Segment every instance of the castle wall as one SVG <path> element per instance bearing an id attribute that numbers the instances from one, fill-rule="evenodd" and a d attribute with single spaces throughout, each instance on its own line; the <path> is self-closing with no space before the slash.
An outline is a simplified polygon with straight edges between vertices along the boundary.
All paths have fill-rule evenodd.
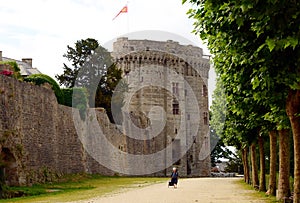
<path id="1" fill-rule="evenodd" d="M 91 173 L 100 173 L 106 175 L 112 175 L 116 173 L 101 165 L 90 156 L 85 150 L 77 134 L 73 121 L 72 108 L 65 106 L 59 105 L 53 92 L 50 88 L 41 87 L 22 82 L 6 76 L 0 76 L 0 152 L 5 164 L 4 168 L 0 168 L 5 173 L 8 185 L 26 185 L 34 183 L 57 179 L 61 174 L 80 173 L 84 172 Z M 120 134 L 112 124 L 108 123 L 108 119 L 105 112 L 96 111 L 97 117 L 108 134 L 109 139 L 113 139 L 114 136 Z M 121 136 L 116 136 L 120 138 L 115 139 L 115 145 L 124 144 L 121 139 Z M 79 114 L 75 112 L 79 120 Z"/>

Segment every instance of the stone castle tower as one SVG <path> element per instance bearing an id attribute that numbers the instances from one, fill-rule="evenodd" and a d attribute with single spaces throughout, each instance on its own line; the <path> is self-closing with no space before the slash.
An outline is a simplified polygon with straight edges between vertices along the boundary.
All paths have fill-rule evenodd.
<path id="1" fill-rule="evenodd" d="M 127 136 L 126 147 L 127 153 L 136 154 L 152 154 L 166 150 L 159 157 L 163 161 L 164 169 L 158 171 L 153 175 L 168 175 L 172 166 L 178 166 L 181 176 L 210 176 L 210 149 L 208 107 L 208 92 L 207 87 L 209 66 L 209 59 L 204 57 L 202 49 L 191 45 L 181 45 L 177 42 L 170 40 L 165 42 L 146 40 L 131 40 L 125 38 L 119 38 L 114 42 L 112 55 L 116 61 L 118 66 L 123 70 L 124 77 L 129 86 L 128 92 L 126 95 L 126 103 L 123 108 L 123 133 Z"/>

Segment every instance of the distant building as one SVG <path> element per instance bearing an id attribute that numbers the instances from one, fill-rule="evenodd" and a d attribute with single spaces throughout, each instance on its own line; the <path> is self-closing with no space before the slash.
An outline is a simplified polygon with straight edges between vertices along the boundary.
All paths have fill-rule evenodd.
<path id="1" fill-rule="evenodd" d="M 220 163 L 216 163 L 216 166 L 219 170 L 219 172 L 225 172 L 226 168 L 228 164 L 228 161 L 224 161 Z"/>
<path id="2" fill-rule="evenodd" d="M 24 58 L 20 61 L 21 60 L 12 59 L 7 57 L 3 57 L 2 55 L 2 51 L 0 51 L 0 61 L 15 61 L 20 69 L 20 74 L 24 77 L 26 77 L 33 74 L 41 74 L 41 73 L 37 68 L 33 68 L 32 65 L 32 58 Z"/>

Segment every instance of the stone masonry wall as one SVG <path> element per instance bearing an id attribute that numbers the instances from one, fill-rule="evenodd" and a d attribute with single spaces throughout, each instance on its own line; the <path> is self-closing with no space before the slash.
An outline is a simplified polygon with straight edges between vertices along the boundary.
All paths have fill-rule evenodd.
<path id="1" fill-rule="evenodd" d="M 62 174 L 79 173 L 83 172 L 94 173 L 100 173 L 106 175 L 113 175 L 114 172 L 102 166 L 97 162 L 87 153 L 78 137 L 73 121 L 72 112 L 72 108 L 64 106 L 58 104 L 55 96 L 52 90 L 48 88 L 36 86 L 28 83 L 22 82 L 6 76 L 0 76 L 0 144 L 1 160 L 5 165 L 0 168 L 5 175 L 7 185 L 29 185 L 33 183 L 56 179 Z M 112 124 L 105 124 L 110 126 L 106 130 L 111 137 L 119 132 L 114 128 Z M 97 117 L 102 121 L 107 119 L 105 112 L 97 111 Z M 105 122 L 100 125 L 104 126 Z"/>
<path id="2" fill-rule="evenodd" d="M 124 73 L 124 78 L 129 85 L 129 89 L 123 111 L 127 114 L 133 115 L 140 118 L 138 122 L 131 124 L 131 119 L 125 119 L 124 126 L 124 134 L 136 136 L 139 139 L 128 139 L 127 142 L 129 153 L 136 154 L 152 154 L 167 148 L 167 146 L 172 146 L 172 149 L 167 152 L 161 157 L 166 167 L 170 167 L 161 173 L 157 173 L 157 175 L 166 175 L 171 169 L 170 160 L 179 169 L 181 176 L 210 176 L 210 159 L 208 109 L 207 80 L 208 80 L 209 60 L 202 58 L 202 49 L 191 46 L 183 46 L 173 41 L 161 42 L 142 40 L 128 40 L 128 38 L 120 38 L 114 44 L 114 51 L 113 55 L 116 59 L 118 67 L 122 69 Z M 149 124 L 144 127 L 143 122 L 143 114 L 151 118 Z M 199 62 L 200 66 L 194 65 L 196 63 L 191 62 L 191 57 L 195 61 Z M 162 116 L 160 108 L 166 113 L 166 117 Z M 176 103 L 178 104 L 177 113 L 174 111 Z M 159 128 L 166 121 L 163 129 Z M 171 51 L 169 47 L 174 47 Z M 161 130 L 157 132 L 157 128 Z"/>

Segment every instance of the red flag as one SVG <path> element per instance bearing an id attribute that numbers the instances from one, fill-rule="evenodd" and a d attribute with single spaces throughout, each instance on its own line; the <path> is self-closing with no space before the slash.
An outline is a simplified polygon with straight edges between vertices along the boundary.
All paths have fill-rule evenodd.
<path id="1" fill-rule="evenodd" d="M 117 17 L 122 13 L 127 13 L 128 12 L 128 8 L 126 4 L 120 11 L 113 19 L 113 20 Z"/>

